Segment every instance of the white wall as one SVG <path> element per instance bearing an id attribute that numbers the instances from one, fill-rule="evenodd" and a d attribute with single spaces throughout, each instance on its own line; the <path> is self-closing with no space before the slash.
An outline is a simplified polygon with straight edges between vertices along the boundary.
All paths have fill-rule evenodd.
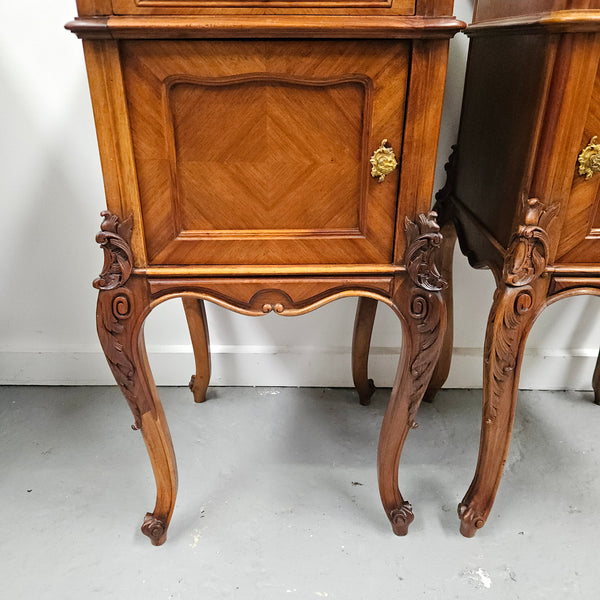
<path id="1" fill-rule="evenodd" d="M 3 6 L 3 31 L 0 41 L 0 197 L 3 205 L 0 223 L 0 384 L 105 384 L 113 382 L 95 335 L 95 292 L 90 284 L 101 268 L 102 254 L 94 241 L 104 200 L 94 129 L 80 42 L 61 27 L 75 15 L 75 0 L 33 1 Z M 351 386 L 350 346 L 355 300 L 346 298 L 305 316 L 289 319 L 273 316 L 258 318 L 243 317 L 211 305 L 207 309 L 211 327 L 214 384 Z M 600 335 L 599 306 L 594 298 L 580 297 L 557 304 L 543 314 L 531 334 L 521 380 L 522 388 L 589 388 Z M 452 387 L 481 386 L 481 345 L 493 288 L 491 274 L 470 269 L 463 256 L 456 253 L 456 328 L 454 361 L 448 385 Z M 148 319 L 146 336 L 157 383 L 185 385 L 194 367 L 181 304 L 174 301 L 159 306 Z M 462 35 L 453 40 L 436 188 L 443 184 L 443 164 L 456 135 L 466 52 L 466 38 Z M 371 369 L 378 385 L 391 385 L 401 342 L 400 325 L 389 309 L 381 304 L 374 331 Z M 457 0 L 456 15 L 469 21 L 473 1 Z"/>

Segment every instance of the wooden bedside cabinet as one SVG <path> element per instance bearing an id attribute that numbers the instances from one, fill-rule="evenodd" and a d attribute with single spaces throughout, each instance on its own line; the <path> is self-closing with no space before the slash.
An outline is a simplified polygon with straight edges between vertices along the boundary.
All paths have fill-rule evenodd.
<path id="1" fill-rule="evenodd" d="M 377 300 L 389 304 L 403 322 L 404 351 L 382 427 L 378 455 L 378 472 L 382 502 L 396 534 L 405 534 L 414 514 L 398 490 L 398 466 L 401 450 L 438 356 L 445 324 L 440 277 L 433 260 L 441 239 L 434 214 L 429 212 L 450 37 L 463 26 L 451 16 L 451 0 L 303 0 L 299 1 L 191 0 L 78 0 L 79 18 L 66 26 L 83 40 L 105 184 L 107 210 L 97 239 L 106 254 L 103 271 L 93 284 L 99 291 L 97 318 L 99 337 L 108 361 L 145 440 L 157 484 L 156 507 L 145 518 L 142 531 L 157 545 L 164 542 L 175 502 L 177 474 L 169 431 L 149 370 L 143 342 L 143 321 L 153 306 L 173 297 L 183 298 L 195 354 L 197 373 L 192 385 L 196 401 L 203 401 L 210 372 L 208 334 L 203 301 L 208 300 L 243 314 L 303 314 L 340 297 L 359 296 L 353 347 L 353 372 L 362 403 L 367 403 L 373 390 L 365 367 Z"/>
<path id="2" fill-rule="evenodd" d="M 521 364 L 527 333 L 543 308 L 559 299 L 581 293 L 600 295 L 600 148 L 595 137 L 600 135 L 600 2 L 596 0 L 538 0 L 530 2 L 482 0 L 476 2 L 474 24 L 467 29 L 471 39 L 458 146 L 448 167 L 448 183 L 437 199 L 445 236 L 442 274 L 449 278 L 454 234 L 452 229 L 455 224 L 461 247 L 473 266 L 491 268 L 497 284 L 485 338 L 484 363 L 484 400 L 480 452 L 474 480 L 459 508 L 462 534 L 471 536 L 486 523 L 497 491 L 508 450 L 515 409 Z M 431 382 L 429 393 L 435 393 L 447 376 L 453 334 L 447 331 L 441 359 Z M 600 395 L 600 366 L 593 377 L 597 399 Z"/>

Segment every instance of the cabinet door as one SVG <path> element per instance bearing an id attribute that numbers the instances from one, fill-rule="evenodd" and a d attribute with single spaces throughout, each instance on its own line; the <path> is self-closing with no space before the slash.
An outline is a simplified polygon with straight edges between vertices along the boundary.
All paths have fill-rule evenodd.
<path id="1" fill-rule="evenodd" d="M 567 208 L 567 212 L 562 231 L 557 256 L 557 262 L 570 263 L 589 263 L 600 264 L 600 174 L 596 174 L 587 179 L 577 172 L 578 165 L 574 164 L 576 169 Z M 582 151 L 595 135 L 599 138 L 595 142 L 600 142 L 600 68 L 595 79 L 589 110 L 586 120 L 581 145 Z M 599 57 L 594 57 L 597 62 Z"/>
<path id="2" fill-rule="evenodd" d="M 309 264 L 379 264 L 392 262 L 399 169 L 380 182 L 371 176 L 370 157 L 385 138 L 399 156 L 402 143 L 410 43 L 402 41 L 123 41 L 120 48 L 149 262 L 154 265 Z"/>

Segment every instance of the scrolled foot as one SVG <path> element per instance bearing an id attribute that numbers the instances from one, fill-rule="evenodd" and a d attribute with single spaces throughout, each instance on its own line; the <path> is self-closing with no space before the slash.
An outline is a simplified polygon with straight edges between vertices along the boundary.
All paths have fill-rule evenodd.
<path id="1" fill-rule="evenodd" d="M 366 406 L 370 405 L 372 396 L 377 389 L 374 383 L 373 379 L 368 379 L 366 389 L 358 389 L 359 397 L 359 401 L 361 405 Z"/>
<path id="2" fill-rule="evenodd" d="M 464 503 L 460 503 L 458 506 L 458 515 L 461 521 L 460 532 L 464 537 L 470 538 L 474 536 L 478 530 L 482 528 L 485 524 L 485 519 L 476 513 L 473 508 Z"/>
<path id="3" fill-rule="evenodd" d="M 204 381 L 197 379 L 196 375 L 192 375 L 188 386 L 192 393 L 194 397 L 194 403 L 200 403 L 205 402 L 206 398 L 207 385 Z"/>
<path id="4" fill-rule="evenodd" d="M 151 513 L 146 513 L 141 529 L 143 534 L 150 538 L 152 545 L 158 546 L 163 544 L 166 540 L 166 535 L 167 525 L 162 521 L 158 519 Z"/>
<path id="5" fill-rule="evenodd" d="M 399 536 L 405 536 L 408 532 L 408 528 L 414 519 L 414 514 L 412 511 L 412 505 L 406 501 L 402 503 L 400 508 L 393 509 L 389 514 L 389 517 L 394 533 Z"/>

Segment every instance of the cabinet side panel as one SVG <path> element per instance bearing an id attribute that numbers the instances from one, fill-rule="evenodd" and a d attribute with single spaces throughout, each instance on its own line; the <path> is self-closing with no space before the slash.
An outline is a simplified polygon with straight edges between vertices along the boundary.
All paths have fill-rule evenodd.
<path id="1" fill-rule="evenodd" d="M 501 245 L 506 246 L 512 231 L 512 217 L 527 188 L 530 168 L 529 163 L 535 141 L 545 83 L 545 70 L 547 46 L 545 37 L 537 35 L 519 36 L 481 36 L 471 40 L 468 68 L 459 138 L 459 165 L 455 192 L 458 200 L 464 204 Z"/>

